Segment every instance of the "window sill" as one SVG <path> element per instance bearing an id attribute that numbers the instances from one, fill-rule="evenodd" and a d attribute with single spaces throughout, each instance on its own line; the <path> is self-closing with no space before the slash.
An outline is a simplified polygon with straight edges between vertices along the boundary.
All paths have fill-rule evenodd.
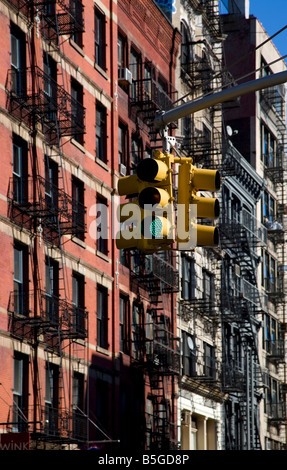
<path id="1" fill-rule="evenodd" d="M 76 244 L 80 246 L 85 249 L 86 249 L 87 246 L 85 242 L 79 238 L 77 237 L 72 237 L 72 241 Z"/>
<path id="2" fill-rule="evenodd" d="M 97 250 L 96 251 L 96 255 L 101 258 L 107 262 L 109 262 L 110 264 L 111 261 L 109 257 L 103 253 Z"/>
<path id="3" fill-rule="evenodd" d="M 69 40 L 70 44 L 78 53 L 84 57 L 85 55 L 85 54 L 82 48 L 75 42 L 74 41 L 74 40 L 70 38 Z"/>
<path id="4" fill-rule="evenodd" d="M 97 70 L 107 81 L 108 79 L 109 78 L 107 73 L 106 73 L 104 69 L 101 68 L 98 64 L 94 63 L 94 67 L 96 71 Z"/>
<path id="5" fill-rule="evenodd" d="M 78 142 L 73 138 L 71 138 L 71 143 L 79 149 L 82 153 L 86 153 L 85 150 L 84 146 Z"/>
<path id="6" fill-rule="evenodd" d="M 96 160 L 96 163 L 105 169 L 105 170 L 110 172 L 110 169 L 108 165 L 104 162 L 98 158 L 96 156 L 95 162 Z"/>
<path id="7" fill-rule="evenodd" d="M 112 354 L 111 353 L 111 352 L 104 348 L 97 345 L 96 347 L 96 351 L 101 353 L 107 356 L 110 356 L 110 358 Z"/>

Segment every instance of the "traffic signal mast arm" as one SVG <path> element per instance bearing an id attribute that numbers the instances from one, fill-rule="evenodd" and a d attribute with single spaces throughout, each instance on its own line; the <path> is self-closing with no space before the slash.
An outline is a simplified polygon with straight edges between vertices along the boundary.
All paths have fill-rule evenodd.
<path id="1" fill-rule="evenodd" d="M 235 86 L 193 101 L 189 101 L 183 104 L 161 113 L 156 116 L 153 123 L 156 129 L 165 128 L 167 124 L 194 113 L 200 110 L 205 109 L 241 96 L 263 89 L 275 86 L 283 83 L 287 81 L 287 71 L 283 71 L 275 74 L 270 75 Z"/>

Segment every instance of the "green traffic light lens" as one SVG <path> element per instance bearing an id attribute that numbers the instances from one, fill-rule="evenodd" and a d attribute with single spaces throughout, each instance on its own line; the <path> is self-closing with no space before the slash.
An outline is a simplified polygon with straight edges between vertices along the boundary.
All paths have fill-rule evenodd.
<path id="1" fill-rule="evenodd" d="M 155 239 L 162 238 L 163 224 L 162 220 L 160 218 L 153 216 L 143 219 L 141 225 L 141 232 L 145 239 Z"/>
<path id="2" fill-rule="evenodd" d="M 162 227 L 162 223 L 160 219 L 157 218 L 153 220 L 150 225 L 150 232 L 153 238 L 158 238 L 162 231 L 163 225 Z"/>

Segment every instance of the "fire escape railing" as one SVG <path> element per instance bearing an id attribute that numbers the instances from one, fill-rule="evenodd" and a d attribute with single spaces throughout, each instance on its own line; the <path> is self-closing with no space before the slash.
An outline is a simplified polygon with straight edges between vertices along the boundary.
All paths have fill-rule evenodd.
<path id="1" fill-rule="evenodd" d="M 10 216 L 17 224 L 24 225 L 30 223 L 29 218 L 36 219 L 44 226 L 51 228 L 57 231 L 59 222 L 62 234 L 70 234 L 78 236 L 86 232 L 86 207 L 79 201 L 73 198 L 57 186 L 39 175 L 37 176 L 18 179 L 14 177 L 9 178 L 8 199 L 10 206 Z"/>
<path id="2" fill-rule="evenodd" d="M 9 69 L 8 73 L 6 87 L 8 95 L 8 109 L 14 116 L 26 122 L 31 125 L 33 117 L 37 121 L 42 123 L 46 134 L 52 139 L 56 139 L 58 131 L 63 136 L 73 136 L 85 134 L 85 108 L 66 91 L 63 86 L 59 85 L 53 78 L 38 67 L 31 67 L 23 69 Z"/>
<path id="3" fill-rule="evenodd" d="M 56 38 L 58 34 L 60 35 L 69 35 L 84 32 L 84 27 L 83 6 L 81 2 L 71 2 L 67 0 L 10 0 L 10 3 L 14 5 L 21 13 L 30 18 L 32 8 L 37 9 L 44 21 L 47 36 L 49 39 Z"/>
<path id="4" fill-rule="evenodd" d="M 78 307 L 72 303 L 57 296 L 49 294 L 45 292 L 27 292 L 26 290 L 22 292 L 16 291 L 11 292 L 9 301 L 8 312 L 10 316 L 10 331 L 19 335 L 24 334 L 28 331 L 22 328 L 23 326 L 37 328 L 42 331 L 57 334 L 59 329 L 61 333 L 61 338 L 78 338 L 86 339 L 88 329 L 87 322 L 88 314 L 85 308 Z"/>

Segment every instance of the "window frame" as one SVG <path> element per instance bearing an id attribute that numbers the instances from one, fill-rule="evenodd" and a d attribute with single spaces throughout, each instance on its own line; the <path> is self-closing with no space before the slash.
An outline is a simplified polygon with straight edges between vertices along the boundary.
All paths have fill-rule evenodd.
<path id="1" fill-rule="evenodd" d="M 77 132 L 72 135 L 72 138 L 82 145 L 84 144 L 84 131 L 85 126 L 84 119 L 84 110 L 83 106 L 84 100 L 84 90 L 82 85 L 78 81 L 71 77 L 71 122 L 72 128 L 74 125 L 76 129 L 80 127 L 83 131 L 81 132 Z"/>
<path id="2" fill-rule="evenodd" d="M 104 349 L 108 349 L 109 345 L 108 340 L 108 292 L 107 288 L 99 284 L 97 286 L 97 345 Z"/>
<path id="3" fill-rule="evenodd" d="M 94 51 L 95 57 L 95 64 L 101 68 L 101 69 L 106 70 L 106 18 L 104 13 L 97 8 L 94 8 L 94 37 L 95 47 Z"/>
<path id="4" fill-rule="evenodd" d="M 191 300 L 195 298 L 196 281 L 195 264 L 194 260 L 188 256 L 182 253 L 181 260 L 181 296 L 183 300 Z"/>
<path id="5" fill-rule="evenodd" d="M 75 233 L 72 233 L 80 240 L 84 241 L 85 237 L 85 215 L 86 211 L 84 203 L 85 193 L 85 189 L 84 182 L 77 178 L 72 175 L 72 216 L 73 226 L 76 227 Z M 78 231 L 77 228 L 82 228 L 82 230 Z"/>
<path id="6" fill-rule="evenodd" d="M 122 294 L 120 294 L 119 303 L 119 342 L 120 352 L 127 354 L 131 353 L 130 352 L 129 345 L 129 299 L 126 295 Z"/>
<path id="7" fill-rule="evenodd" d="M 97 102 L 96 105 L 96 132 L 95 130 L 96 137 L 96 146 L 95 153 L 97 159 L 106 164 L 108 160 L 107 159 L 107 110 L 101 103 Z"/>

